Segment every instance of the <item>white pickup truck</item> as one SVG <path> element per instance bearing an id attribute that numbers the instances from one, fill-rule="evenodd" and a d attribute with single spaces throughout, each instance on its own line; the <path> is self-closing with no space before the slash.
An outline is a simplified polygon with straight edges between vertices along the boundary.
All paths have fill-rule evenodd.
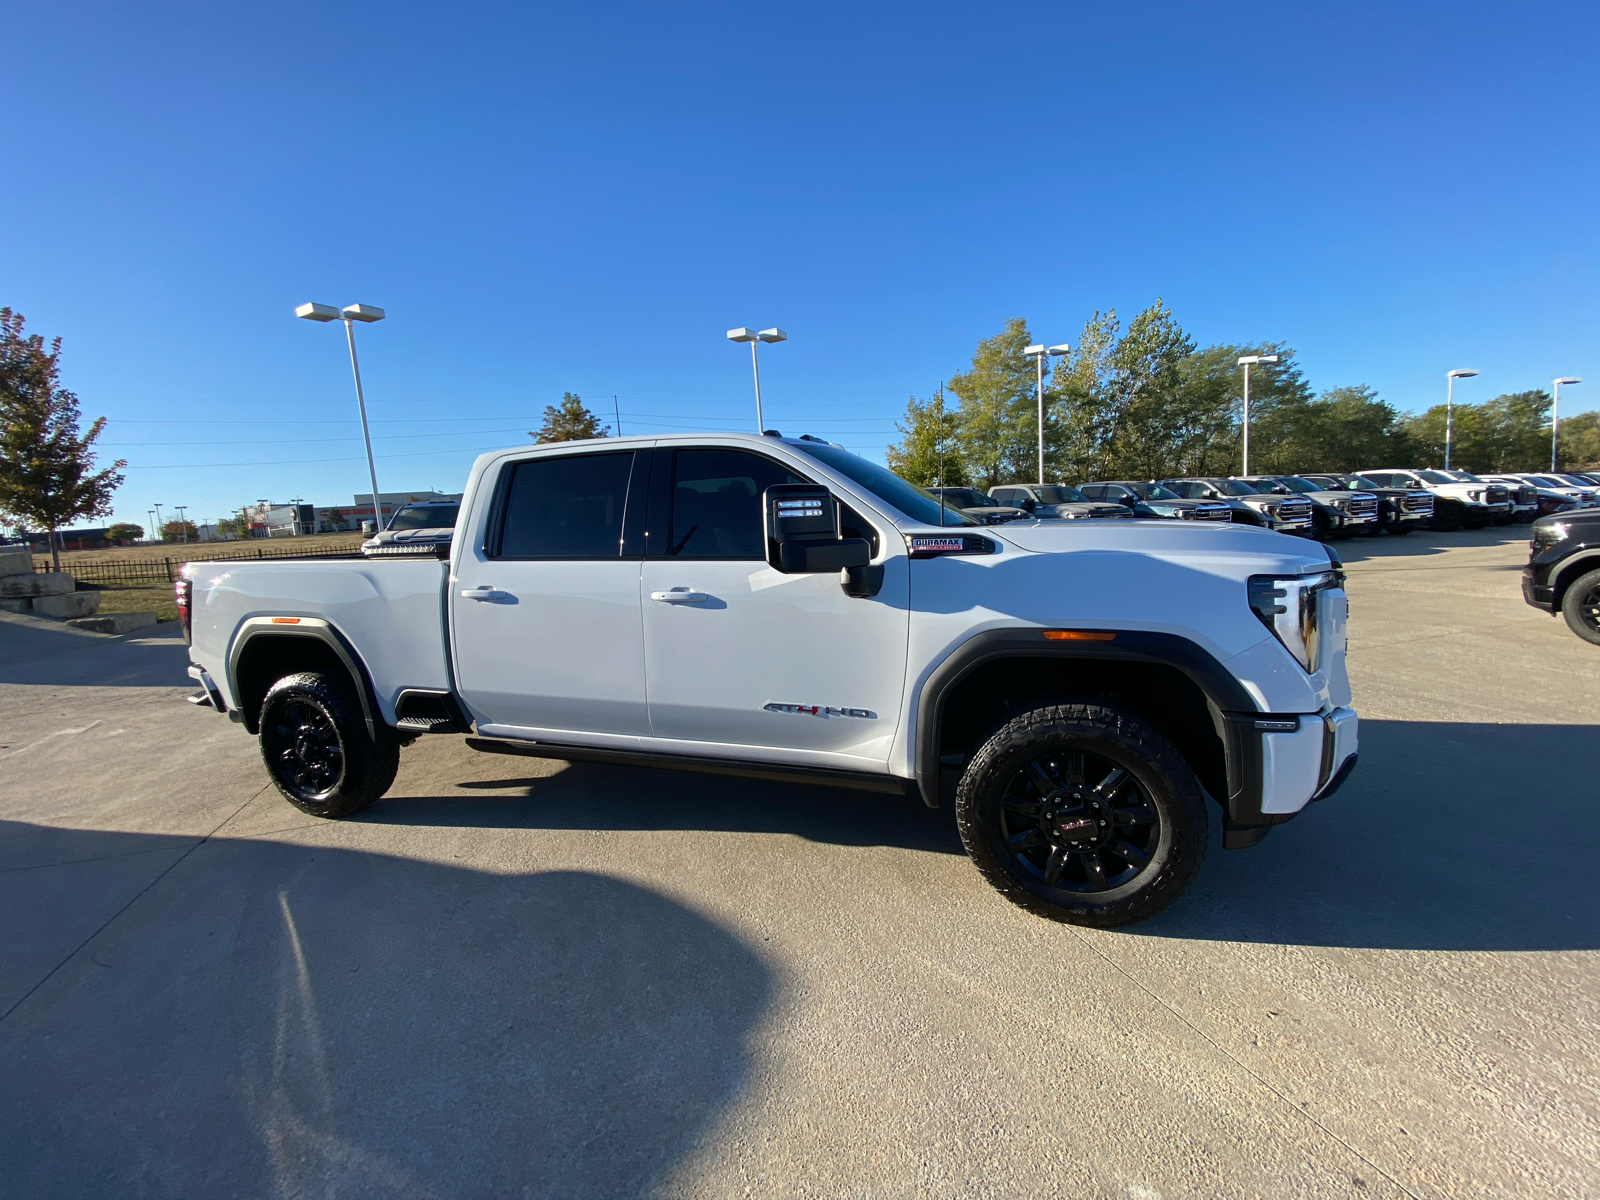
<path id="1" fill-rule="evenodd" d="M 394 780 L 400 748 L 422 735 L 461 734 L 480 752 L 685 769 L 916 795 L 930 807 L 954 803 L 962 841 L 984 875 L 1015 903 L 1055 919 L 1106 927 L 1145 918 L 1172 902 L 1196 876 L 1207 844 L 1208 804 L 1220 807 L 1225 848 L 1245 848 L 1342 784 L 1356 761 L 1357 725 L 1344 666 L 1346 606 L 1339 560 L 1324 546 L 1228 523 L 1125 520 L 979 525 L 887 471 L 819 438 L 721 434 L 529 445 L 483 455 L 472 468 L 450 545 L 419 547 L 417 556 L 189 564 L 177 586 L 200 703 L 226 714 L 257 736 L 269 775 L 287 801 L 309 814 L 345 818 L 380 798 Z"/>

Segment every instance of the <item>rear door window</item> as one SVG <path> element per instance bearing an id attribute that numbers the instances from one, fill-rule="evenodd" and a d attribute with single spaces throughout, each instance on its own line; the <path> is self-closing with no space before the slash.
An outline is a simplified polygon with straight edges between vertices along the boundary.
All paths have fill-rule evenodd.
<path id="1" fill-rule="evenodd" d="M 512 465 L 502 504 L 503 517 L 489 557 L 512 559 L 589 559 L 621 557 L 623 524 L 634 452 L 620 452 L 537 458 Z"/>

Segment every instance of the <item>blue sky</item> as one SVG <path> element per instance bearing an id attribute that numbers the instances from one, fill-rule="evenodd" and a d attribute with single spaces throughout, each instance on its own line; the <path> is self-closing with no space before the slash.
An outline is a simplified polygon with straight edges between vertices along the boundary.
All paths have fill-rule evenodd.
<path id="1" fill-rule="evenodd" d="M 1367 382 L 1404 410 L 1440 402 L 1447 368 L 1481 369 L 1458 393 L 1469 401 L 1575 374 L 1595 381 L 1566 394 L 1572 412 L 1599 404 L 1595 125 L 1600 12 L 1594 5 L 726 4 L 687 1 L 608 5 L 5 5 L 7 169 L 0 173 L 0 301 L 26 314 L 31 331 L 65 337 L 64 376 L 90 416 L 108 415 L 107 453 L 131 460 L 116 514 L 140 521 L 154 500 L 212 518 L 257 498 L 342 502 L 367 487 L 342 329 L 292 319 L 302 300 L 383 305 L 390 319 L 359 333 L 383 489 L 458 488 L 476 451 L 521 440 L 566 389 L 607 414 L 618 395 L 625 433 L 753 426 L 748 354 L 722 337 L 731 325 L 783 325 L 792 338 L 762 358 L 768 426 L 828 436 L 878 458 L 909 393 L 927 395 L 1013 314 L 1049 341 L 1071 341 L 1096 307 L 1131 313 L 1162 296 L 1198 341 L 1285 340 L 1316 388 Z"/>

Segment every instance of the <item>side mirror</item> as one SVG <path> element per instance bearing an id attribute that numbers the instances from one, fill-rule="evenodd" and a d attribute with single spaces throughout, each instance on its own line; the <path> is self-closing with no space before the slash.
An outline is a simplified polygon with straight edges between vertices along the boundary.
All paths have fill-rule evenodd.
<path id="1" fill-rule="evenodd" d="M 843 569 L 866 567 L 870 562 L 870 546 L 864 538 L 840 538 L 837 504 L 827 486 L 808 484 L 788 484 L 770 486 L 764 494 L 763 501 L 768 563 L 773 569 L 786 574 L 838 572 Z"/>
<path id="2" fill-rule="evenodd" d="M 1030 497 L 1025 497 L 1019 501 L 1018 506 L 1027 512 L 1032 512 L 1036 510 L 1037 506 L 1037 501 Z"/>

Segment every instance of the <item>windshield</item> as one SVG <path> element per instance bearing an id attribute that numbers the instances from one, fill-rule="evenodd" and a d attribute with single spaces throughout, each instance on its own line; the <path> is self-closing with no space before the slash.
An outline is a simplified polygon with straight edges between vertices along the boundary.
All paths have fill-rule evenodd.
<path id="1" fill-rule="evenodd" d="M 1126 485 L 1144 500 L 1172 500 L 1183 499 L 1177 493 L 1159 484 L 1132 484 Z"/>
<path id="2" fill-rule="evenodd" d="M 1298 494 L 1307 494 L 1323 490 L 1309 481 L 1295 476 L 1281 477 L 1281 482 L 1287 487 Z"/>
<path id="3" fill-rule="evenodd" d="M 1054 504 L 1086 502 L 1086 497 L 1075 488 L 1064 485 L 1044 485 L 1037 488 L 1041 503 Z"/>
<path id="4" fill-rule="evenodd" d="M 1467 471 L 1458 469 L 1447 472 L 1458 481 L 1462 482 L 1477 483 L 1485 482 L 1478 477 Z"/>
<path id="5" fill-rule="evenodd" d="M 992 507 L 995 503 L 989 496 L 973 488 L 932 488 L 930 492 L 943 498 L 948 504 L 963 508 L 978 507 Z"/>
<path id="6" fill-rule="evenodd" d="M 1437 484 L 1446 484 L 1453 483 L 1458 481 L 1439 471 L 1423 469 L 1415 473 L 1426 482 Z"/>
<path id="7" fill-rule="evenodd" d="M 1569 475 L 1563 475 L 1558 477 L 1566 481 L 1569 485 L 1584 488 L 1593 486 L 1586 481 L 1577 477 Z"/>
<path id="8" fill-rule="evenodd" d="M 979 522 L 946 504 L 942 506 L 928 490 L 909 483 L 886 469 L 856 456 L 839 447 L 813 443 L 801 443 L 794 447 L 817 459 L 859 485 L 890 506 L 913 520 L 929 525 L 958 526 L 976 526 Z"/>
<path id="9" fill-rule="evenodd" d="M 1258 488 L 1243 481 L 1230 479 L 1221 481 L 1219 488 L 1225 495 L 1234 496 L 1245 496 L 1261 494 Z"/>
<path id="10" fill-rule="evenodd" d="M 392 518 L 388 529 L 398 531 L 439 528 L 454 528 L 459 512 L 459 505 L 430 504 L 426 505 L 409 505 L 399 510 Z"/>
<path id="11" fill-rule="evenodd" d="M 1371 489 L 1378 488 L 1383 486 L 1370 479 L 1360 476 L 1353 475 L 1344 477 L 1343 481 L 1350 489 Z"/>

